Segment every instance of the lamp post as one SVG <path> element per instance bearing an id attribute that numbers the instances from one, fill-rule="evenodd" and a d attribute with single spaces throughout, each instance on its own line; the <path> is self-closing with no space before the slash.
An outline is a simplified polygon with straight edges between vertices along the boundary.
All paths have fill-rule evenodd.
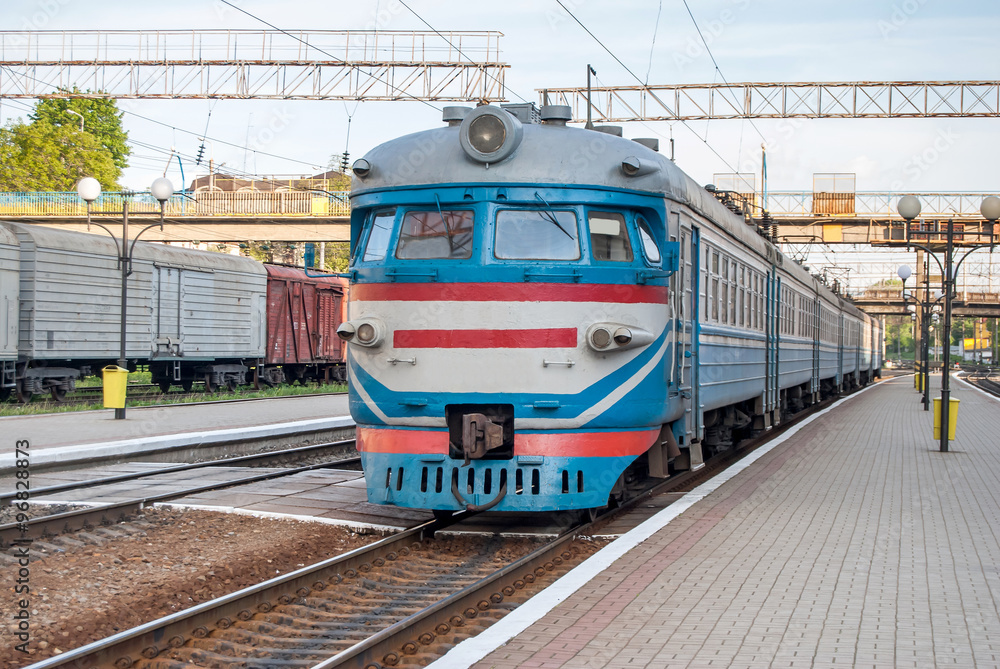
<path id="1" fill-rule="evenodd" d="M 1000 217 L 1000 198 L 989 196 L 982 201 L 980 212 L 987 223 L 984 227 L 989 236 L 989 243 L 973 245 L 957 263 L 953 263 L 954 239 L 953 220 L 948 218 L 945 236 L 944 264 L 937 258 L 929 247 L 912 242 L 910 238 L 910 224 L 920 214 L 921 206 L 918 198 L 912 195 L 906 195 L 897 202 L 897 211 L 907 222 L 906 245 L 924 249 L 935 260 L 942 271 L 942 290 L 944 302 L 942 387 L 941 392 L 939 451 L 947 453 L 949 449 L 950 393 L 950 344 L 952 317 L 952 304 L 956 282 L 957 270 L 968 255 L 979 248 L 993 248 L 995 244 L 994 228 L 996 220 Z M 931 233 L 927 232 L 928 242 Z"/>
<path id="2" fill-rule="evenodd" d="M 87 226 L 95 225 L 106 231 L 114 240 L 118 254 L 118 267 L 121 273 L 120 336 L 120 355 L 118 361 L 118 366 L 127 370 L 127 309 L 128 277 L 132 272 L 132 260 L 136 241 L 145 231 L 158 226 L 162 232 L 164 222 L 166 201 L 174 194 L 174 188 L 170 179 L 162 178 L 155 179 L 150 188 L 150 194 L 160 203 L 160 214 L 159 221 L 145 226 L 129 244 L 129 222 L 128 199 L 124 199 L 122 212 L 110 212 L 122 215 L 122 238 L 120 243 L 111 230 L 101 223 L 91 220 L 91 205 L 101 194 L 100 182 L 91 177 L 84 177 L 77 185 L 78 194 L 87 204 Z M 126 413 L 124 407 L 115 409 L 115 419 L 124 419 Z"/>
<path id="3" fill-rule="evenodd" d="M 914 357 L 915 370 L 924 410 L 928 412 L 930 403 L 929 396 L 929 341 L 930 335 L 928 326 L 934 302 L 940 301 L 941 296 L 936 294 L 932 303 L 929 288 L 925 286 L 922 299 L 907 293 L 905 288 L 906 282 L 912 275 L 911 267 L 903 265 L 898 268 L 897 273 L 903 283 L 903 289 L 902 294 L 904 302 L 911 299 L 915 304 L 914 311 L 919 310 L 918 318 L 920 331 L 919 344 L 919 353 L 915 346 Z"/>

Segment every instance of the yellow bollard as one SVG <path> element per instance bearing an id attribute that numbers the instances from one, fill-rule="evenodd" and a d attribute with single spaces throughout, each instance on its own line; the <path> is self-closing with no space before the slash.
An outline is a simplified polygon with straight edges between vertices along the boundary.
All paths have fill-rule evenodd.
<path id="1" fill-rule="evenodd" d="M 128 370 L 114 365 L 103 367 L 103 402 L 105 408 L 123 409 L 125 407 Z"/>
<path id="2" fill-rule="evenodd" d="M 950 398 L 949 422 L 948 431 L 948 440 L 955 440 L 959 404 L 960 400 L 954 398 Z M 940 440 L 941 433 L 941 398 L 933 398 L 934 412 L 933 439 Z"/>

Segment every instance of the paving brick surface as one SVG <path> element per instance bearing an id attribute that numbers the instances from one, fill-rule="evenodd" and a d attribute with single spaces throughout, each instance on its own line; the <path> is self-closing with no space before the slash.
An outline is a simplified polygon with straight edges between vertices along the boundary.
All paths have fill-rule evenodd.
<path id="1" fill-rule="evenodd" d="M 953 396 L 961 400 L 958 433 L 949 453 L 940 453 L 931 433 L 931 412 L 923 412 L 910 376 L 885 381 L 815 421 L 682 514 L 519 635 L 474 666 L 484 669 L 524 667 L 1000 667 L 1000 403 L 953 381 Z"/>

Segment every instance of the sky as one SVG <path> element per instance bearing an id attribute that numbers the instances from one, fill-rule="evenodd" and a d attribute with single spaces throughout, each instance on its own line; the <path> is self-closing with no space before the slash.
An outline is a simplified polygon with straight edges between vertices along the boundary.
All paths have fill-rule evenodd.
<path id="1" fill-rule="evenodd" d="M 616 58 L 649 84 L 730 82 L 991 80 L 1000 78 L 1000 5 L 994 0 L 842 0 L 835 2 L 768 0 L 687 0 L 710 49 L 706 49 L 682 0 L 626 0 L 612 3 L 589 0 L 507 0 L 497 3 L 414 0 L 355 0 L 351 2 L 231 0 L 245 11 L 284 30 L 455 30 L 498 30 L 510 101 L 538 101 L 540 88 L 584 85 L 587 63 L 596 69 L 598 84 L 633 85 L 637 82 Z M 1000 150 L 1000 120 L 957 119 L 723 120 L 682 123 L 628 123 L 623 130 L 626 137 L 659 136 L 663 148 L 672 135 L 678 165 L 700 183 L 712 183 L 715 174 L 741 170 L 759 173 L 761 142 L 767 143 L 768 190 L 811 190 L 814 172 L 855 172 L 858 191 L 1000 191 L 996 156 Z M 261 174 L 310 174 L 321 170 L 347 148 L 353 161 L 378 144 L 402 134 L 440 126 L 440 108 L 451 103 L 322 101 L 121 101 L 122 108 L 177 128 L 172 129 L 126 113 L 123 123 L 137 145 L 122 183 L 141 190 L 164 172 L 179 186 L 181 180 L 176 160 L 168 168 L 165 151 L 174 146 L 184 154 L 196 154 L 201 133 L 216 138 L 205 150 L 224 169 Z M 0 30 L 267 29 L 266 24 L 216 0 L 178 0 L 166 6 L 117 0 L 7 0 L 0 5 Z M 0 100 L 0 121 L 27 113 L 17 101 Z M 185 164 L 185 181 L 208 169 Z"/>

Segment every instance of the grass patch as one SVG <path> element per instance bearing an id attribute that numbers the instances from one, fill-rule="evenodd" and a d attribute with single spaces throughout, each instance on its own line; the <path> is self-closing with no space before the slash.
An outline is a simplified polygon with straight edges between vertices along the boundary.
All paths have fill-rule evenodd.
<path id="1" fill-rule="evenodd" d="M 346 392 L 348 386 L 341 384 L 293 386 L 285 385 L 258 391 L 253 389 L 239 390 L 234 392 L 222 391 L 181 396 L 157 393 L 130 397 L 127 403 L 128 408 L 136 408 L 144 406 L 182 404 L 211 401 L 239 399 L 270 398 L 293 396 L 301 396 L 340 392 Z M 92 403 L 80 404 L 62 404 L 51 401 L 47 397 L 37 396 L 32 403 L 25 405 L 17 404 L 13 399 L 0 405 L 0 416 L 14 416 L 72 412 L 104 409 L 102 398 L 98 397 Z M 133 383 L 132 376 L 142 376 L 142 372 L 130 375 L 129 382 Z M 147 380 L 134 383 L 150 383 L 148 373 L 145 373 Z M 81 383 L 77 387 L 88 387 Z M 101 385 L 97 383 L 89 387 Z M 69 394 L 68 398 L 75 397 Z"/>

